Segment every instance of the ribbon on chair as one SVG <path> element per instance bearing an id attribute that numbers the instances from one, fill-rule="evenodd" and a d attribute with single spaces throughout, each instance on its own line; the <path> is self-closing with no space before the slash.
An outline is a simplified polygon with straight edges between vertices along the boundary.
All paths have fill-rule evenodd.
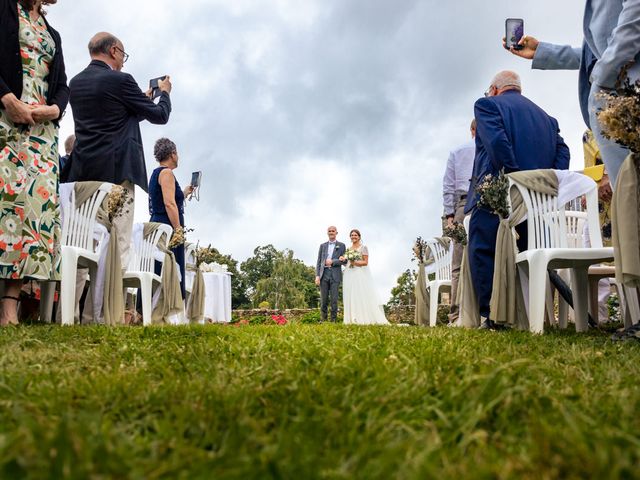
<path id="1" fill-rule="evenodd" d="M 204 277 L 202 272 L 198 267 L 192 266 L 188 266 L 187 269 L 195 271 L 195 276 L 187 306 L 187 317 L 190 324 L 197 324 L 203 319 L 204 315 L 205 293 Z"/>
<path id="2" fill-rule="evenodd" d="M 416 281 L 415 290 L 416 305 L 415 314 L 415 324 L 422 326 L 430 326 L 430 297 L 427 291 L 427 277 L 425 263 L 421 261 L 418 267 L 418 273 Z"/>
<path id="3" fill-rule="evenodd" d="M 476 328 L 480 326 L 479 306 L 472 280 L 469 264 L 468 245 L 464 245 L 458 282 L 457 297 L 457 302 L 459 306 L 459 324 L 466 328 Z"/>
<path id="4" fill-rule="evenodd" d="M 630 154 L 625 160 L 619 172 L 613 194 L 611 215 L 616 276 L 616 281 L 620 282 L 629 287 L 636 288 L 640 287 L 640 159 L 639 155 Z"/>
<path id="5" fill-rule="evenodd" d="M 167 248 L 168 242 L 171 240 L 163 234 L 157 245 L 158 249 L 164 254 L 164 259 L 162 267 L 159 299 L 152 312 L 152 324 L 167 324 L 169 316 L 183 312 L 184 307 L 184 303 L 182 298 L 178 268 L 173 252 Z M 155 232 L 161 224 L 156 222 L 145 222 L 143 229 L 143 238 L 147 238 Z"/>
<path id="6" fill-rule="evenodd" d="M 115 227 L 110 221 L 107 209 L 108 201 L 107 195 L 99 208 L 97 216 L 97 221 L 106 228 L 109 233 L 106 249 L 101 255 L 98 270 L 99 279 L 90 280 L 103 285 L 103 292 L 97 291 L 98 297 L 102 293 L 102 303 L 99 298 L 94 305 L 94 309 L 99 310 L 101 305 L 105 324 L 111 326 L 124 324 L 124 310 L 123 281 L 120 251 L 117 232 Z M 74 186 L 76 204 L 77 208 L 94 195 L 104 182 L 88 181 L 86 182 L 76 182 Z M 102 255 L 106 255 L 103 260 Z"/>

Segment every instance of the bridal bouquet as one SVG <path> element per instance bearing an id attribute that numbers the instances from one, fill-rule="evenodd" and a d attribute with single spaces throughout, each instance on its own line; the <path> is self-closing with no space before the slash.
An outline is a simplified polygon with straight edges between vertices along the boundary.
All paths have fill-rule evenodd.
<path id="1" fill-rule="evenodd" d="M 467 244 L 467 236 L 466 231 L 464 227 L 461 223 L 457 222 L 453 222 L 453 226 L 444 226 L 443 232 L 445 236 L 451 238 L 454 242 L 464 246 Z"/>
<path id="2" fill-rule="evenodd" d="M 352 262 L 359 260 L 362 260 L 362 254 L 357 250 L 349 248 L 345 252 L 344 256 L 350 263 L 349 267 L 353 267 Z"/>
<path id="3" fill-rule="evenodd" d="M 476 185 L 475 190 L 479 195 L 478 206 L 484 207 L 504 219 L 508 218 L 509 214 L 508 201 L 508 191 L 509 185 L 508 180 L 502 169 L 496 177 L 490 174 L 485 176 L 481 183 Z"/>

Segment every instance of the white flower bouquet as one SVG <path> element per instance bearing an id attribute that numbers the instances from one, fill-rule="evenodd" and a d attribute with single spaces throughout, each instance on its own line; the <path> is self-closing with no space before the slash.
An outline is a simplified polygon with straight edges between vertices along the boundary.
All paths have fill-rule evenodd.
<path id="1" fill-rule="evenodd" d="M 353 262 L 358 260 L 362 260 L 362 255 L 360 251 L 350 248 L 348 248 L 345 253 L 344 256 L 349 262 L 349 266 L 353 268 Z"/>

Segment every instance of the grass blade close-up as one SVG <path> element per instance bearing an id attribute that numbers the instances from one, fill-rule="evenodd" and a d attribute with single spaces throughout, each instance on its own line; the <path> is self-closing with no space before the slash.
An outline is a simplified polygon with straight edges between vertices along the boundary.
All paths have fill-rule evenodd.
<path id="1" fill-rule="evenodd" d="M 35 327 L 0 330 L 1 371 L 0 388 L 0 475 L 4 478 L 557 478 L 629 478 L 637 476 L 640 457 L 640 349 L 636 343 L 612 343 L 602 333 L 581 334 L 554 331 L 537 337 L 528 333 L 385 327 L 356 327 L 327 325 L 170 327 L 164 328 L 79 328 Z"/>

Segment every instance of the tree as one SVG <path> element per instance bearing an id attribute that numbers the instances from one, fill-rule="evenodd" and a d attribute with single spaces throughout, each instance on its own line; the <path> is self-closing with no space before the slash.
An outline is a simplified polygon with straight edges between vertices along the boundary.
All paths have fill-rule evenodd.
<path id="1" fill-rule="evenodd" d="M 281 253 L 273 245 L 269 245 L 256 247 L 253 252 L 254 256 L 249 258 L 240 265 L 245 284 L 247 298 L 250 298 L 254 293 L 259 280 L 271 277 L 274 267 L 274 263 Z"/>
<path id="2" fill-rule="evenodd" d="M 276 309 L 316 307 L 318 302 L 318 292 L 314 282 L 315 278 L 315 272 L 313 268 L 306 265 L 299 259 L 294 258 L 294 252 L 287 249 L 281 252 L 276 250 L 276 254 L 273 258 L 273 265 L 271 273 L 268 277 L 259 279 L 252 296 L 252 304 L 257 306 L 260 302 L 267 301 Z"/>
<path id="3" fill-rule="evenodd" d="M 415 305 L 415 287 L 417 276 L 416 272 L 408 269 L 398 277 L 396 286 L 391 289 L 391 297 L 388 303 L 389 306 L 410 305 Z"/>

